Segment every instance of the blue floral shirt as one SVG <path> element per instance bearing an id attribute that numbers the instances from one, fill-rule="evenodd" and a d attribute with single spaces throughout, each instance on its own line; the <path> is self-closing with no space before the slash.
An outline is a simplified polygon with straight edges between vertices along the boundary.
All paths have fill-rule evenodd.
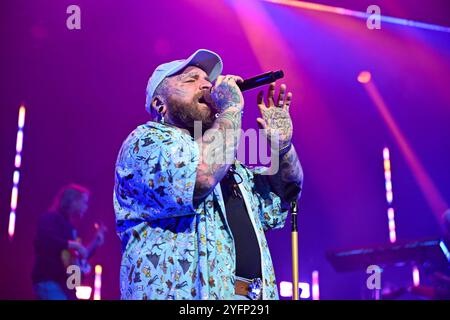
<path id="1" fill-rule="evenodd" d="M 190 135 L 174 127 L 154 122 L 149 122 L 136 128 L 127 138 L 123 144 L 116 162 L 114 197 L 117 231 L 122 243 L 122 257 L 120 273 L 121 299 L 234 299 L 235 265 L 235 250 L 233 236 L 227 222 L 224 203 L 221 192 L 220 184 L 200 203 L 193 204 L 193 198 L 197 167 L 199 160 L 199 147 Z M 279 299 L 272 261 L 264 232 L 269 229 L 283 227 L 287 214 L 287 210 L 282 210 L 281 199 L 271 191 L 266 175 L 261 175 L 263 168 L 251 169 L 236 161 L 236 171 L 243 177 L 243 181 L 239 186 L 257 237 L 260 249 L 263 286 L 263 299 Z"/>

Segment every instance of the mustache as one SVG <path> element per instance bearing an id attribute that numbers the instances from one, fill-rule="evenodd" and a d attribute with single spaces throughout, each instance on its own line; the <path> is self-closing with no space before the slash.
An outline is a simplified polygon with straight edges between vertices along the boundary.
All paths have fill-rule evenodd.
<path id="1" fill-rule="evenodd" d="M 214 102 L 212 98 L 211 97 L 211 89 L 205 89 L 196 95 L 196 97 L 199 97 L 195 99 L 200 103 L 204 103 L 204 104 L 208 105 L 209 108 L 216 112 L 217 111 L 217 107 L 216 107 Z"/>

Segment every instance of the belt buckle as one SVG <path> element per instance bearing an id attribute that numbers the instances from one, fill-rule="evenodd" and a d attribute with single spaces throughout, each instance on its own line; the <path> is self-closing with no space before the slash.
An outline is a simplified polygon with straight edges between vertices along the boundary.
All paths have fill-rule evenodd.
<path id="1" fill-rule="evenodd" d="M 259 278 L 254 278 L 256 279 L 252 279 L 248 287 L 248 294 L 247 296 L 252 300 L 261 300 L 262 294 L 262 280 Z"/>

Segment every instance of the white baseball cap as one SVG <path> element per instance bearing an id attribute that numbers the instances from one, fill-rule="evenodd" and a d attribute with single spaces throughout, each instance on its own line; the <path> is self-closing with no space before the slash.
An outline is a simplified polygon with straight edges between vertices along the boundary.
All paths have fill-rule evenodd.
<path id="1" fill-rule="evenodd" d="M 184 60 L 177 60 L 159 65 L 149 78 L 146 90 L 146 103 L 145 105 L 147 112 L 151 113 L 151 102 L 156 89 L 161 82 L 167 77 L 175 74 L 188 66 L 196 66 L 206 72 L 211 81 L 215 81 L 222 71 L 223 67 L 222 60 L 219 55 L 211 51 L 204 49 L 199 49 L 188 58 Z"/>

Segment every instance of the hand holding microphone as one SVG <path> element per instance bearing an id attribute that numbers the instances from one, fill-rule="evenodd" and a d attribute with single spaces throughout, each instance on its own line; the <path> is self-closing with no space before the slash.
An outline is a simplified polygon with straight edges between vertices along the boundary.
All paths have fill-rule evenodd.
<path id="1" fill-rule="evenodd" d="M 242 110 L 244 101 L 242 96 L 242 92 L 248 90 L 272 83 L 284 77 L 284 72 L 281 70 L 269 72 L 244 80 L 241 77 L 229 75 L 225 76 L 219 76 L 214 87 L 209 92 L 205 92 L 204 98 L 207 103 L 216 107 L 217 111 L 222 112 L 233 104 Z M 239 90 L 235 87 L 237 86 Z"/>
<path id="2" fill-rule="evenodd" d="M 238 76 L 227 75 L 225 76 L 219 76 L 217 79 L 214 87 L 212 87 L 210 91 L 205 92 L 204 97 L 205 101 L 212 106 L 220 113 L 231 107 L 235 107 L 242 111 L 244 104 L 244 99 L 240 90 L 238 84 L 243 82 L 242 78 Z"/>

